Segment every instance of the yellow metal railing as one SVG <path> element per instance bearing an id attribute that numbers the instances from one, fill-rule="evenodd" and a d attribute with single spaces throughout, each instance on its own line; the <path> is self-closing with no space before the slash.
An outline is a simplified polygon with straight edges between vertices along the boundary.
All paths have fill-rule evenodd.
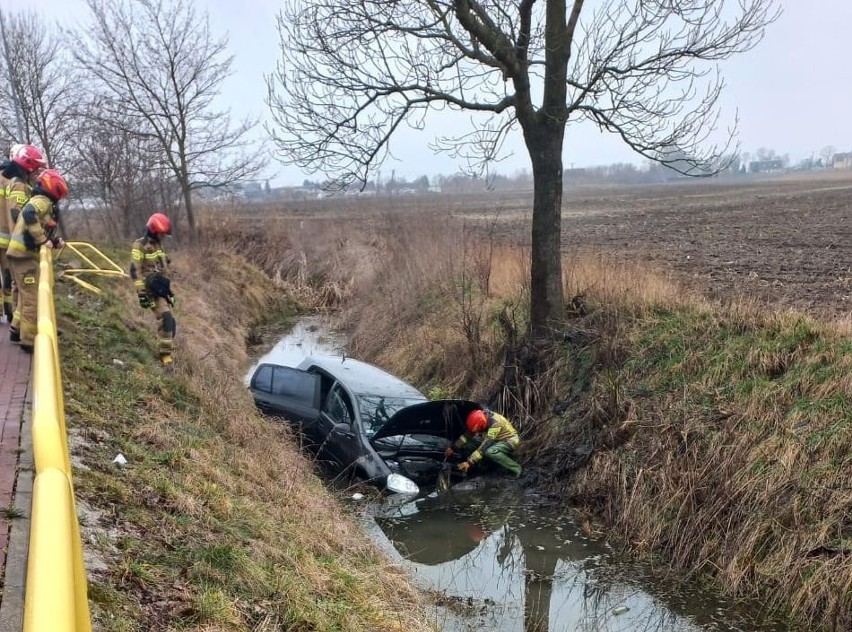
<path id="1" fill-rule="evenodd" d="M 29 549 L 24 611 L 24 632 L 91 632 L 91 625 L 87 594 L 87 586 L 71 471 L 68 447 L 57 339 L 53 288 L 54 280 L 51 249 L 41 248 L 39 270 L 37 335 L 35 339 L 32 375 L 33 394 L 32 427 L 35 467 Z"/>
<path id="2" fill-rule="evenodd" d="M 94 246 L 86 242 L 65 242 L 65 248 L 75 254 L 90 267 L 86 268 L 66 268 L 60 272 L 60 277 L 74 282 L 86 289 L 97 294 L 101 293 L 100 289 L 89 282 L 80 277 L 85 274 L 108 277 L 128 277 L 127 273 L 118 265 Z"/>

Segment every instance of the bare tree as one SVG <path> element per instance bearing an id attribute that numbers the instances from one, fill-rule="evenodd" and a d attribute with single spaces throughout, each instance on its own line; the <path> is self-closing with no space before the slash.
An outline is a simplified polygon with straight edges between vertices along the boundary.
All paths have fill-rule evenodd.
<path id="1" fill-rule="evenodd" d="M 166 165 L 155 163 L 151 158 L 160 154 L 156 139 L 143 130 L 129 131 L 132 125 L 125 116 L 108 121 L 99 105 L 102 101 L 95 96 L 85 108 L 81 108 L 82 115 L 75 139 L 76 153 L 82 158 L 71 170 L 75 183 L 73 194 L 78 201 L 97 200 L 97 207 L 86 211 L 85 216 L 87 220 L 94 214 L 100 229 L 111 237 L 124 238 L 140 234 L 152 207 L 168 213 L 174 218 L 178 218 L 175 200 L 180 199 L 180 190 Z"/>
<path id="2" fill-rule="evenodd" d="M 247 136 L 254 124 L 246 119 L 233 126 L 229 114 L 214 109 L 213 102 L 223 82 L 231 73 L 232 57 L 227 55 L 227 38 L 215 38 L 207 16 L 197 14 L 192 0 L 86 0 L 93 20 L 85 31 L 79 35 L 80 44 L 75 55 L 107 97 L 100 105 L 106 118 L 113 123 L 123 121 L 127 133 L 147 135 L 157 143 L 159 153 L 149 166 L 166 165 L 179 184 L 192 239 L 197 235 L 192 193 L 201 187 L 219 187 L 250 176 L 264 167 L 262 160 L 247 159 L 241 152 L 248 146 Z"/>
<path id="3" fill-rule="evenodd" d="M 0 108 L 11 115 L 0 117 L 0 132 L 6 139 L 35 144 L 43 150 L 49 165 L 64 168 L 72 158 L 70 154 L 75 127 L 76 108 L 81 85 L 68 56 L 64 53 L 58 34 L 50 32 L 35 13 L 23 13 L 3 16 L 2 43 L 0 50 L 6 60 L 3 66 L 6 80 L 0 82 Z"/>
<path id="4" fill-rule="evenodd" d="M 827 167 L 832 166 L 834 154 L 836 153 L 835 147 L 831 145 L 827 145 L 820 150 L 819 154 L 823 161 L 823 165 Z"/>
<path id="5" fill-rule="evenodd" d="M 603 130 L 617 134 L 639 154 L 695 175 L 711 174 L 729 145 L 733 130 L 718 144 L 703 149 L 718 124 L 718 98 L 723 85 L 716 63 L 756 45 L 777 14 L 773 0 L 524 0 L 318 0 L 288 3 L 278 17 L 281 57 L 276 73 L 268 78 L 268 100 L 275 127 L 271 130 L 283 160 L 348 181 L 365 182 L 370 172 L 387 156 L 390 137 L 402 126 L 424 127 L 429 110 L 463 110 L 471 113 L 472 131 L 439 141 L 438 146 L 468 160 L 473 171 L 502 156 L 503 142 L 510 131 L 520 126 L 531 161 L 534 184 L 532 239 L 530 328 L 533 339 L 546 338 L 562 315 L 561 226 L 563 140 L 568 121 L 586 118 Z"/>

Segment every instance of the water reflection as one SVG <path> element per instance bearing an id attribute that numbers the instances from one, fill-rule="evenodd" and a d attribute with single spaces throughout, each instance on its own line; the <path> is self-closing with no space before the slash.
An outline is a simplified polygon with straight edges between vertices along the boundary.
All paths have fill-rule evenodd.
<path id="1" fill-rule="evenodd" d="M 381 506 L 373 517 L 376 540 L 383 540 L 420 583 L 447 596 L 441 602 L 457 615 L 455 623 L 443 623 L 444 630 L 492 630 L 496 632 L 613 632 L 644 631 L 667 632 L 763 630 L 771 629 L 732 623 L 741 617 L 698 590 L 682 585 L 665 585 L 640 566 L 618 563 L 612 550 L 605 544 L 585 537 L 575 524 L 552 509 L 543 508 L 540 499 L 533 497 L 519 498 L 515 490 L 506 490 L 485 496 L 479 493 L 457 493 L 420 499 L 400 506 Z"/>
<path id="2" fill-rule="evenodd" d="M 297 366 L 306 356 L 318 354 L 326 355 L 343 354 L 345 346 L 345 336 L 334 332 L 325 318 L 321 316 L 308 316 L 302 318 L 294 324 L 291 330 L 285 335 L 267 352 L 257 359 L 247 372 L 245 379 L 247 385 L 258 364 L 268 363 L 286 366 Z"/>

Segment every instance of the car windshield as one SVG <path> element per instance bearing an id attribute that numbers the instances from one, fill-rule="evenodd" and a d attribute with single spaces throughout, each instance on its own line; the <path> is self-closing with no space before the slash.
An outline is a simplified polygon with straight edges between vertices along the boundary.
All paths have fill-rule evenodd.
<path id="1" fill-rule="evenodd" d="M 408 406 L 422 403 L 426 400 L 409 398 L 387 397 L 376 395 L 360 395 L 358 398 L 362 427 L 365 434 L 370 437 L 398 411 Z"/>

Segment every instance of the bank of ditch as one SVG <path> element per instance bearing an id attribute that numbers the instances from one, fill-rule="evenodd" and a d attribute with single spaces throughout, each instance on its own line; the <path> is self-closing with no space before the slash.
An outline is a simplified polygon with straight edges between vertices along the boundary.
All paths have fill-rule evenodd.
<path id="1" fill-rule="evenodd" d="M 690 294 L 660 271 L 621 265 L 595 254 L 566 257 L 566 319 L 546 360 L 528 353 L 523 343 L 528 295 L 526 257 L 519 248 L 493 242 L 482 227 L 461 224 L 446 216 L 405 217 L 390 215 L 363 220 L 272 222 L 256 229 L 239 225 L 239 219 L 216 220 L 235 243 L 261 244 L 248 255 L 284 287 L 307 286 L 320 303 L 338 305 L 341 324 L 350 336 L 352 352 L 412 381 L 433 396 L 461 396 L 481 399 L 514 415 L 525 437 L 521 457 L 528 466 L 541 467 L 543 486 L 582 516 L 587 528 L 610 534 L 614 541 L 684 575 L 710 582 L 729 595 L 762 601 L 768 611 L 791 619 L 797 629 L 852 630 L 852 351 L 848 323 L 819 323 L 802 315 L 744 303 L 710 304 Z"/>
<path id="2" fill-rule="evenodd" d="M 152 315 L 138 308 L 130 281 L 95 281 L 106 290 L 97 296 L 67 282 L 56 286 L 66 410 L 89 574 L 89 591 L 95 629 L 104 631 L 181 630 L 227 631 L 316 630 L 362 631 L 429 630 L 419 596 L 402 572 L 385 561 L 323 485 L 284 426 L 258 416 L 241 378 L 249 363 L 244 344 L 253 323 L 294 314 L 311 295 L 286 292 L 239 255 L 217 246 L 173 254 L 173 287 L 177 294 L 178 343 L 175 372 L 166 374 L 156 362 Z M 127 248 L 109 251 L 121 262 L 128 258 Z M 128 460 L 123 467 L 112 462 L 119 452 Z"/>

